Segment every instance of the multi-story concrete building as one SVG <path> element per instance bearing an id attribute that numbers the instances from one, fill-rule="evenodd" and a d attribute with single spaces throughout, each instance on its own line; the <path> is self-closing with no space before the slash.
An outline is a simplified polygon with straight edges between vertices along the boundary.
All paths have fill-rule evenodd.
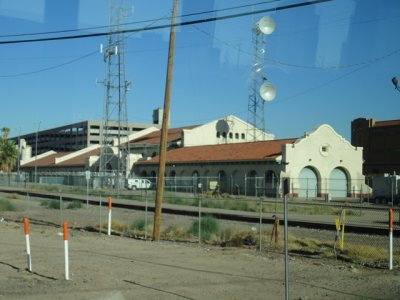
<path id="1" fill-rule="evenodd" d="M 393 172 L 400 173 L 400 120 L 377 121 L 373 119 L 358 118 L 352 121 L 351 126 L 351 142 L 353 146 L 359 147 L 363 147 L 363 160 L 364 158 L 363 171 L 364 175 L 380 174 L 385 173 L 389 173 L 393 174 Z"/>
<path id="2" fill-rule="evenodd" d="M 49 151 L 66 152 L 76 151 L 94 145 L 101 144 L 103 137 L 103 121 L 88 120 L 76 123 L 30 133 L 17 137 L 12 138 L 17 144 L 19 140 L 25 140 L 26 144 L 30 146 L 32 155 L 38 155 Z M 157 109 L 153 115 L 153 124 L 141 123 L 134 122 L 128 123 L 128 128 L 119 128 L 118 122 L 109 122 L 109 131 L 110 144 L 113 138 L 117 137 L 119 133 L 123 136 L 127 134 L 132 134 L 143 130 L 152 126 L 160 127 L 161 120 Z M 37 146 L 37 153 L 36 150 L 36 144 Z"/>

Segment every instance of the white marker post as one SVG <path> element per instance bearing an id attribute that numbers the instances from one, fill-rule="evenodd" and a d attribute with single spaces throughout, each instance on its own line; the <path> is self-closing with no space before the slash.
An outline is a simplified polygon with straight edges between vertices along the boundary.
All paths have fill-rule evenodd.
<path id="1" fill-rule="evenodd" d="M 393 210 L 391 207 L 389 210 L 389 270 L 392 270 L 393 268 Z"/>
<path id="2" fill-rule="evenodd" d="M 27 218 L 25 216 L 23 219 L 25 235 L 26 245 L 26 251 L 27 257 L 28 269 L 31 273 L 32 272 L 32 268 L 31 255 L 30 247 L 29 230 L 29 223 Z"/>
<path id="3" fill-rule="evenodd" d="M 64 221 L 63 228 L 64 250 L 65 264 L 65 279 L 68 280 L 69 280 L 69 260 L 68 241 L 68 228 L 67 223 L 68 222 Z"/>
<path id="4" fill-rule="evenodd" d="M 112 199 L 111 195 L 108 199 L 108 236 L 112 235 L 111 234 L 111 225 L 112 215 L 111 217 L 112 213 Z"/>

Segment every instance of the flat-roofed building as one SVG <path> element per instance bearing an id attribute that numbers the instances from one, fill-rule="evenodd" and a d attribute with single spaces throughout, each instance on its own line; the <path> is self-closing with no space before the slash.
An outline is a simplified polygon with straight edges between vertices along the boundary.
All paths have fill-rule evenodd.
<path id="1" fill-rule="evenodd" d="M 393 172 L 400 173 L 400 120 L 395 120 L 377 121 L 374 119 L 359 118 L 352 121 L 351 126 L 351 142 L 353 146 L 359 147 L 363 147 L 363 160 L 364 158 L 363 171 L 364 175 L 389 173 L 393 174 Z"/>
<path id="2" fill-rule="evenodd" d="M 101 144 L 103 137 L 103 121 L 89 120 L 80 122 L 31 133 L 12 138 L 18 144 L 18 140 L 24 140 L 31 148 L 32 155 L 41 154 L 49 151 L 64 152 L 76 151 L 91 146 Z M 159 124 L 152 124 L 132 122 L 128 123 L 128 126 L 120 128 L 119 127 L 117 122 L 109 122 L 108 133 L 110 142 L 120 134 L 122 136 L 136 133 L 153 126 L 159 127 Z M 36 150 L 36 144 L 37 146 L 37 153 Z"/>

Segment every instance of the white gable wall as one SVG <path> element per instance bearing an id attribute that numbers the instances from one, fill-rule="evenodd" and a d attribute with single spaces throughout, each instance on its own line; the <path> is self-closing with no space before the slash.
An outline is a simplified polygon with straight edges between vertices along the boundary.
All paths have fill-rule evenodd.
<path id="1" fill-rule="evenodd" d="M 299 139 L 292 145 L 288 144 L 283 147 L 282 161 L 286 163 L 282 177 L 290 177 L 291 183 L 291 193 L 300 195 L 302 191 L 301 186 L 301 173 L 304 168 L 310 168 L 316 173 L 318 182 L 317 193 L 319 195 L 327 194 L 335 183 L 335 180 L 330 181 L 329 179 L 332 175 L 332 171 L 337 168 L 344 172 L 347 176 L 347 194 L 351 194 L 355 192 L 357 195 L 361 191 L 366 194 L 370 189 L 364 184 L 365 179 L 362 173 L 362 148 L 353 147 L 350 143 L 341 136 L 337 134 L 331 126 L 325 124 L 320 126 L 311 133 L 306 133 L 304 137 Z"/>
<path id="2" fill-rule="evenodd" d="M 248 142 L 248 131 L 254 128 L 246 122 L 232 115 L 230 115 L 221 119 L 210 122 L 192 129 L 185 129 L 183 132 L 183 147 L 220 144 L 237 143 Z M 273 140 L 275 135 L 265 133 L 264 138 L 259 140 Z M 262 132 L 257 129 L 259 136 L 263 136 Z M 219 132 L 219 138 L 217 135 Z"/>

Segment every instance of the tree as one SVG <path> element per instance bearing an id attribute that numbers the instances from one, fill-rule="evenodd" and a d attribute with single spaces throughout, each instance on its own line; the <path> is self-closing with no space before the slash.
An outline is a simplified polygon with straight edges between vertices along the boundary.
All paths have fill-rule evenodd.
<path id="1" fill-rule="evenodd" d="M 2 135 L 0 141 L 0 170 L 5 172 L 9 175 L 9 179 L 10 179 L 11 171 L 17 160 L 18 155 L 18 151 L 16 146 L 14 142 L 9 140 L 8 139 L 8 135 L 10 131 L 10 129 L 5 127 L 0 131 L 2 131 Z"/>

